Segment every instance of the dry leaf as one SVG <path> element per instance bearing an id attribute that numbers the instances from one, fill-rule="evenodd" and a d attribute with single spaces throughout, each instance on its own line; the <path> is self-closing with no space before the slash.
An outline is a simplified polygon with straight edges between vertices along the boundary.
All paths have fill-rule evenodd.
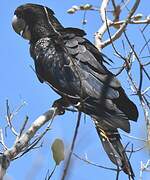
<path id="1" fill-rule="evenodd" d="M 62 160 L 64 160 L 64 155 L 65 157 L 64 152 L 64 144 L 62 140 L 60 139 L 55 139 L 55 140 L 52 145 L 51 147 L 53 155 L 53 159 L 55 160 L 57 166 L 58 165 L 59 165 Z"/>

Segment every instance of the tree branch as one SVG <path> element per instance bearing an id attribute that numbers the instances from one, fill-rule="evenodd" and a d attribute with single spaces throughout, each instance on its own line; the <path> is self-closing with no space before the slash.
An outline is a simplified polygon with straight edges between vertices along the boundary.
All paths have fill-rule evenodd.
<path id="1" fill-rule="evenodd" d="M 70 163 L 74 148 L 77 136 L 79 127 L 80 125 L 81 116 L 81 112 L 79 112 L 78 115 L 77 123 L 76 126 L 73 138 L 70 151 L 68 157 L 64 171 L 62 176 L 61 180 L 65 180 L 65 178 L 66 178 Z"/>
<path id="2" fill-rule="evenodd" d="M 108 45 L 112 43 L 112 41 L 114 41 L 118 39 L 122 34 L 125 30 L 128 24 L 131 22 L 135 23 L 135 21 L 131 21 L 131 19 L 133 15 L 137 9 L 139 5 L 140 1 L 141 0 L 136 0 L 136 1 L 127 17 L 125 21 L 113 22 L 107 18 L 106 13 L 106 9 L 108 5 L 109 1 L 110 0 L 103 0 L 100 10 L 101 20 L 102 18 L 103 24 L 100 29 L 99 29 L 97 33 L 95 33 L 95 43 L 96 47 L 100 50 Z M 114 35 L 111 36 L 111 40 L 109 37 L 109 39 L 104 41 L 105 42 L 102 42 L 102 38 L 105 32 L 107 31 L 108 27 L 113 26 L 117 23 L 120 23 L 120 28 L 116 31 Z M 149 20 L 148 21 L 149 23 Z"/>
<path id="3" fill-rule="evenodd" d="M 11 148 L 6 150 L 1 154 L 0 159 L 0 180 L 2 180 L 4 175 L 5 175 L 6 171 L 9 166 L 11 161 L 17 156 L 25 150 L 28 146 L 30 142 L 30 141 L 34 136 L 39 129 L 46 123 L 50 120 L 53 120 L 54 117 L 59 114 L 58 108 L 54 107 L 56 108 L 51 108 L 51 109 L 44 113 L 35 120 L 31 125 L 27 131 L 20 136 Z"/>

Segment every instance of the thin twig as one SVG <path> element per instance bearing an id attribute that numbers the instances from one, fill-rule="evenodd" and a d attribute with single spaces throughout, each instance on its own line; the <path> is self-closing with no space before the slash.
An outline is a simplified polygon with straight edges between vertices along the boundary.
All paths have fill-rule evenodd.
<path id="1" fill-rule="evenodd" d="M 28 116 L 26 116 L 22 126 L 20 130 L 20 132 L 18 138 L 20 138 L 27 124 L 28 120 Z"/>
<path id="2" fill-rule="evenodd" d="M 50 180 L 56 169 L 57 165 L 55 165 L 50 175 L 48 175 L 49 174 L 49 170 L 48 170 L 46 178 L 44 179 L 46 180 Z"/>
<path id="3" fill-rule="evenodd" d="M 143 139 L 133 136 L 126 134 L 120 132 L 120 134 L 129 138 L 140 141 L 145 142 L 148 140 Z"/>
<path id="4" fill-rule="evenodd" d="M 18 134 L 12 124 L 12 122 L 11 122 L 14 116 L 14 114 L 10 112 L 10 109 L 8 100 L 6 100 L 6 108 L 7 114 L 6 118 L 8 126 L 11 130 L 11 131 L 17 138 Z M 16 114 L 16 113 L 15 112 L 15 114 Z"/>
<path id="5" fill-rule="evenodd" d="M 6 150 L 8 149 L 6 145 L 5 145 L 3 133 L 2 129 L 0 127 L 0 142 L 2 145 L 5 151 Z"/>
<path id="6" fill-rule="evenodd" d="M 113 168 L 106 167 L 101 165 L 99 165 L 90 161 L 79 156 L 75 153 L 73 153 L 74 156 L 80 160 L 81 160 L 93 166 L 101 168 L 106 170 L 117 171 L 117 169 Z"/>
<path id="7" fill-rule="evenodd" d="M 67 175 L 68 170 L 70 163 L 72 155 L 74 149 L 75 143 L 77 137 L 78 131 L 80 124 L 81 116 L 81 112 L 79 112 L 78 115 L 77 123 L 76 126 L 73 138 L 70 151 L 68 157 L 65 168 L 64 169 L 63 175 L 61 179 L 61 180 L 65 180 L 65 178 Z"/>

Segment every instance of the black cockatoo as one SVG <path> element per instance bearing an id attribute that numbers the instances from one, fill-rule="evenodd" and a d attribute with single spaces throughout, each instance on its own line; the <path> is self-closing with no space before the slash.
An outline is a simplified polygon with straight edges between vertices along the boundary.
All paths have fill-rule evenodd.
<path id="1" fill-rule="evenodd" d="M 74 106 L 80 111 L 91 116 L 103 146 L 111 161 L 123 170 L 129 177 L 134 178 L 134 174 L 131 165 L 125 152 L 125 150 L 120 140 L 120 136 L 117 129 L 119 128 L 129 133 L 130 131 L 130 127 L 129 120 L 137 121 L 138 115 L 137 108 L 133 102 L 129 100 L 125 92 L 116 78 L 103 64 L 105 61 L 102 54 L 99 51 L 92 43 L 85 38 L 85 31 L 75 28 L 64 28 L 56 18 L 53 11 L 47 7 L 35 4 L 26 4 L 20 6 L 15 10 L 12 25 L 15 31 L 24 38 L 30 40 L 30 52 L 35 64 L 35 70 L 38 78 L 42 83 L 45 82 L 49 84 L 62 98 L 54 103 L 55 104 L 63 106 Z"/>

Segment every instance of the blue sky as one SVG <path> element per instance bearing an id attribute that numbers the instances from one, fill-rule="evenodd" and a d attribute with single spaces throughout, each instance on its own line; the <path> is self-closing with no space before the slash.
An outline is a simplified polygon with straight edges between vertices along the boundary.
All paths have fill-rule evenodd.
<path id="1" fill-rule="evenodd" d="M 90 1 L 82 0 L 71 1 L 61 0 L 26 1 L 22 0 L 16 0 L 10 1 L 6 0 L 1 2 L 0 11 L 0 20 L 1 24 L 0 29 L 0 35 L 1 41 L 0 45 L 1 53 L 1 59 L 0 78 L 1 86 L 0 90 L 1 94 L 0 103 L 0 111 L 1 127 L 4 127 L 5 123 L 5 116 L 6 110 L 5 105 L 6 99 L 8 99 L 13 110 L 20 105 L 22 101 L 26 101 L 27 105 L 17 114 L 13 122 L 16 128 L 19 129 L 26 115 L 29 116 L 29 124 L 38 116 L 50 108 L 54 100 L 60 97 L 46 85 L 40 83 L 35 74 L 30 67 L 33 63 L 33 62 L 29 54 L 29 46 L 28 42 L 19 37 L 13 30 L 11 26 L 11 22 L 14 11 L 19 5 L 29 2 L 43 4 L 53 9 L 57 17 L 64 26 L 68 26 L 83 28 L 81 22 L 83 16 L 83 12 L 76 13 L 75 15 L 70 15 L 65 12 L 73 5 L 75 5 L 90 3 Z M 21 158 L 11 163 L 7 173 L 7 176 L 12 180 L 26 179 L 35 180 L 44 179 L 47 169 L 53 170 L 54 164 L 51 152 L 51 145 L 55 138 L 59 138 L 63 139 L 66 149 L 70 146 L 75 126 L 77 115 L 67 112 L 65 115 L 57 117 L 54 122 L 51 131 L 45 136 L 42 148 L 35 150 Z M 87 154 L 88 159 L 98 164 L 110 167 L 114 167 L 106 155 L 102 147 L 93 124 L 88 117 L 85 122 L 83 116 L 76 143 L 75 152 L 82 157 L 83 157 Z M 68 179 L 71 180 L 79 179 L 86 180 L 110 179 L 115 179 L 115 173 L 113 172 L 94 167 L 74 158 L 73 158 Z M 87 15 L 88 23 L 84 28 L 87 33 L 87 37 L 93 42 L 93 35 L 100 26 L 99 15 L 97 12 L 88 12 Z M 131 134 L 141 138 L 145 138 L 145 126 L 143 114 L 139 104 L 138 98 L 131 96 L 131 99 L 136 103 L 139 108 L 140 114 L 139 121 L 136 123 L 132 123 Z M 139 175 L 140 161 L 146 162 L 149 158 L 147 150 L 143 150 L 133 155 L 131 162 L 136 175 L 136 179 L 139 179 Z M 138 50 L 141 40 L 139 36 L 136 32 L 136 26 L 132 26 L 130 29 L 129 35 Z M 150 7 L 146 6 L 147 1 L 143 0 L 141 5 L 138 10 L 138 12 L 142 12 L 145 16 L 150 14 Z M 61 165 L 57 168 L 52 180 L 60 180 L 64 165 L 62 162 Z M 131 92 L 128 88 L 126 76 L 121 76 L 120 79 L 123 86 L 126 90 L 127 94 L 130 96 Z M 14 136 L 10 134 L 8 129 L 8 136 L 5 140 L 8 147 L 12 146 L 14 140 Z M 103 51 L 112 59 L 112 49 L 108 47 Z M 141 142 L 134 141 L 136 147 L 143 146 Z M 122 172 L 119 179 L 126 180 L 127 178 Z M 143 178 L 145 180 L 150 178 L 150 175 L 144 173 Z M 125 143 L 134 140 L 123 137 Z M 99 6 L 99 0 L 95 0 L 93 5 Z M 144 81 L 144 86 L 148 87 L 148 81 Z M 135 78 L 138 76 L 136 67 L 135 70 Z M 116 68 L 117 66 L 118 60 L 114 60 Z"/>

